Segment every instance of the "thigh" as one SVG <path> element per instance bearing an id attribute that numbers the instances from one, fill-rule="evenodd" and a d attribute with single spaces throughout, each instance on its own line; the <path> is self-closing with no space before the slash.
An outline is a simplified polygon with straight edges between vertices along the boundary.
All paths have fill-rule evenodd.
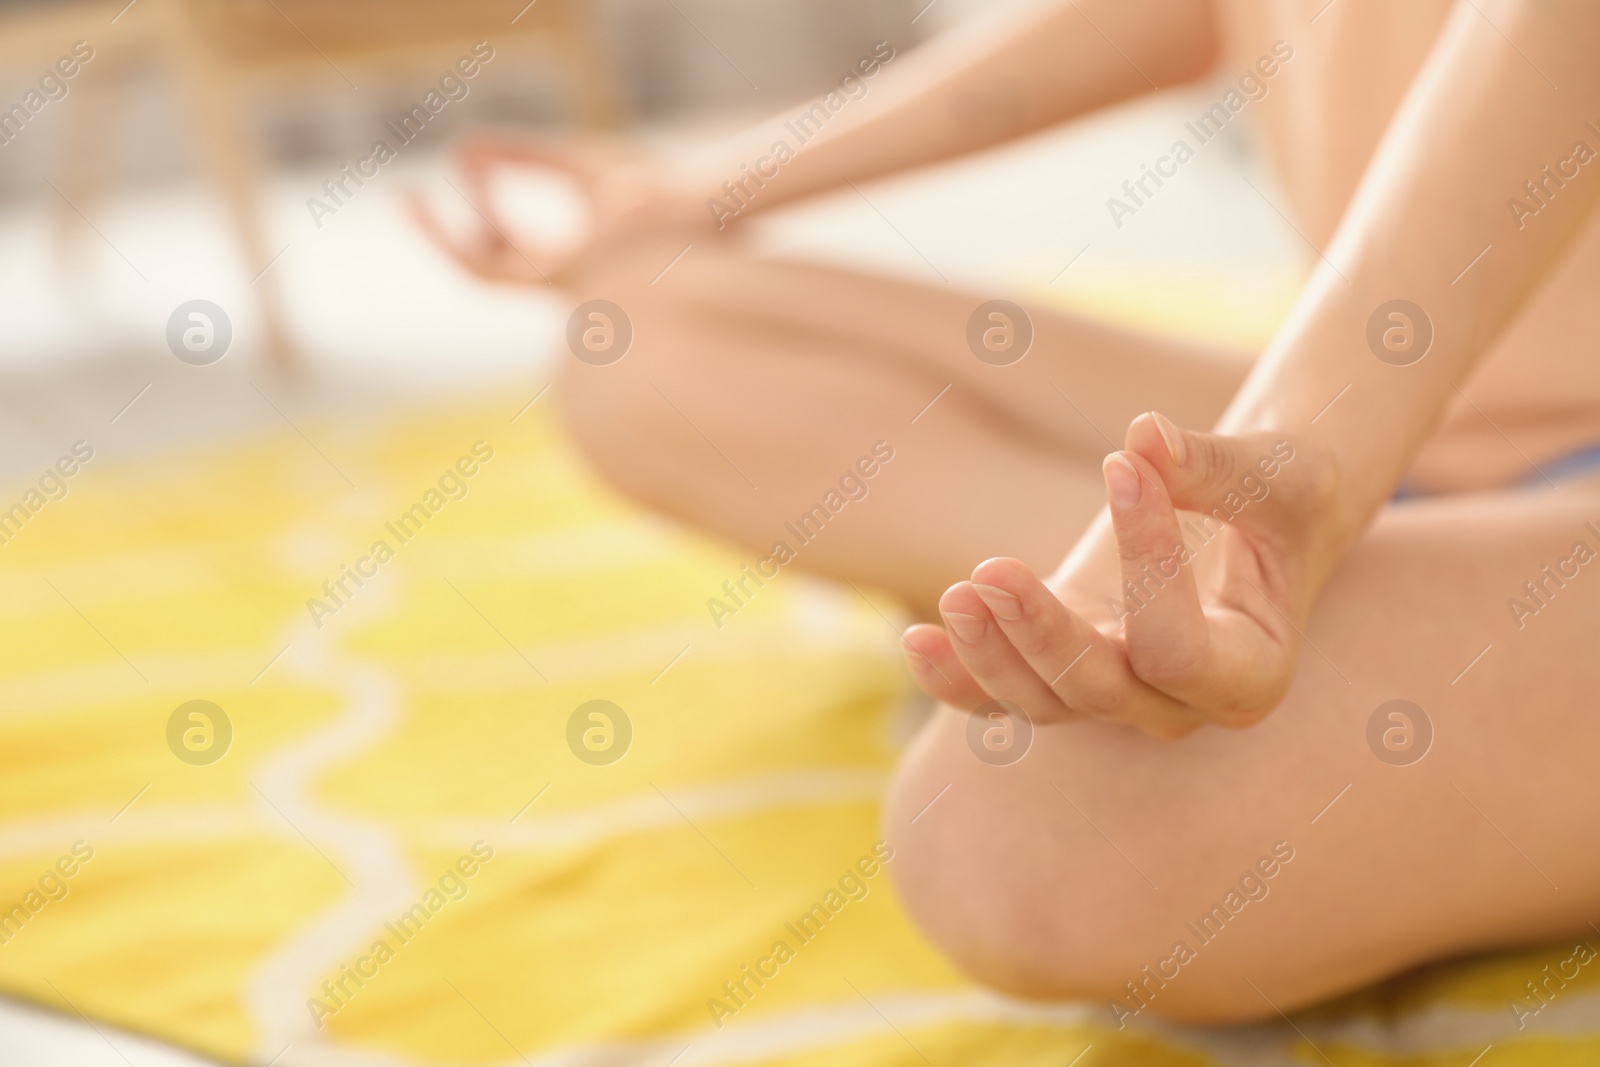
<path id="1" fill-rule="evenodd" d="M 1433 958 L 1584 929 L 1600 899 L 1600 787 L 1592 766 L 1600 754 L 1600 716 L 1593 715 L 1600 663 L 1592 652 L 1600 602 L 1600 561 L 1578 563 L 1600 548 L 1600 492 L 1593 485 L 1537 494 L 1490 493 L 1417 502 L 1389 509 L 1343 565 L 1307 627 L 1298 680 L 1283 706 L 1263 723 L 1242 733 L 1206 728 L 1174 744 L 1098 723 L 1041 728 L 1025 758 L 1002 768 L 975 759 L 962 716 L 944 711 L 926 730 L 899 770 L 887 817 L 901 893 L 924 928 L 969 970 L 997 984 L 1033 994 L 1094 997 L 1136 1011 L 1207 1020 L 1271 1017 Z M 1403 766 L 1406 722 L 1415 744 L 1425 717 L 1433 736 L 1424 758 Z M 1422 709 L 1390 719 L 1395 699 Z"/>
<path id="2" fill-rule="evenodd" d="M 622 362 L 607 367 L 571 366 L 561 382 L 561 400 L 572 434 L 609 482 L 641 502 L 734 543 L 753 560 L 769 557 L 782 544 L 797 567 L 890 590 L 915 608 L 931 611 L 939 594 L 990 554 L 1014 554 L 1048 571 L 1087 524 L 1104 499 L 1097 462 L 1010 432 L 991 410 L 903 367 L 883 363 L 844 339 L 797 336 L 679 308 L 661 307 L 635 311 L 635 347 Z"/>
<path id="3" fill-rule="evenodd" d="M 665 303 L 703 318 L 739 322 L 767 333 L 844 344 L 866 359 L 922 376 L 987 411 L 1013 434 L 1032 436 L 1047 447 L 1065 447 L 1099 456 L 1121 445 L 1126 425 L 1141 412 L 1158 409 L 1185 426 L 1210 427 L 1247 374 L 1253 356 L 1133 332 L 1055 310 L 1021 295 L 974 293 L 817 264 L 756 259 L 731 242 L 684 247 L 674 241 L 634 245 L 596 262 L 579 282 L 584 290 L 644 309 Z M 979 358 L 969 338 L 969 326 L 977 310 L 995 295 L 1007 295 L 1023 308 L 1024 322 L 1011 325 L 1032 335 L 1024 356 L 1002 366 Z"/>
<path id="4" fill-rule="evenodd" d="M 1233 363 L 1217 356 L 1040 313 L 1038 334 L 1026 358 L 1004 368 L 982 362 L 966 347 L 965 330 L 975 297 L 821 267 L 754 262 L 725 246 L 683 248 L 670 241 L 630 246 L 590 265 L 578 282 L 580 298 L 604 298 L 622 306 L 632 325 L 633 343 L 624 359 L 603 367 L 565 360 L 559 394 L 575 437 L 607 477 L 633 496 L 763 554 L 809 511 L 880 441 L 896 455 L 854 503 L 798 556 L 809 569 L 886 587 L 921 608 L 988 555 L 1014 555 L 1045 571 L 1053 568 L 1103 502 L 1099 458 L 1121 443 L 1124 424 L 1139 412 L 1155 406 L 1202 425 L 1214 420 L 1234 385 Z"/>

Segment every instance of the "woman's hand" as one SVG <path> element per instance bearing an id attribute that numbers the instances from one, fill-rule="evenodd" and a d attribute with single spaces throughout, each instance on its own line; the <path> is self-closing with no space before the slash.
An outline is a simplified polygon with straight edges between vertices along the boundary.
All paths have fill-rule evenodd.
<path id="1" fill-rule="evenodd" d="M 591 250 L 664 229 L 688 229 L 703 225 L 709 217 L 703 207 L 672 191 L 663 176 L 664 168 L 640 149 L 614 139 L 593 136 L 556 139 L 515 138 L 502 135 L 481 135 L 460 141 L 453 153 L 463 181 L 460 191 L 478 215 L 473 231 L 464 238 L 452 236 L 417 194 L 409 198 L 412 217 L 429 237 L 465 270 L 488 281 L 545 285 L 560 276 Z M 496 170 L 514 167 L 547 168 L 574 180 L 588 205 L 588 231 L 579 242 L 562 245 L 540 244 L 513 234 L 494 201 L 492 182 Z"/>
<path id="2" fill-rule="evenodd" d="M 1203 724 L 1251 726 L 1277 707 L 1293 680 L 1305 620 L 1323 583 L 1348 544 L 1338 508 L 1338 465 L 1329 449 L 1310 440 L 1269 433 L 1230 437 L 1183 431 L 1153 412 L 1133 420 L 1123 450 L 1105 457 L 1110 523 L 1098 521 L 1054 576 L 1043 582 L 1016 559 L 990 559 L 945 593 L 940 605 L 946 628 L 920 624 L 908 630 L 903 644 L 914 674 L 930 695 L 970 712 L 993 700 L 1008 700 L 1039 724 L 1089 716 L 1133 725 L 1157 736 L 1178 737 Z"/>

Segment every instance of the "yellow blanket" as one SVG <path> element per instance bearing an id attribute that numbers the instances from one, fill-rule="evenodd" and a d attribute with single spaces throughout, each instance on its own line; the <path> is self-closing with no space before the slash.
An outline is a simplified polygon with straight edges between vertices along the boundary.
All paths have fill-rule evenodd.
<path id="1" fill-rule="evenodd" d="M 62 1011 L 152 1034 L 232 1062 L 295 1064 L 778 1065 L 1039 1065 L 1268 1063 L 1552 1065 L 1600 1062 L 1600 1000 L 1578 980 L 1519 1031 L 1507 1004 L 1572 946 L 1443 968 L 1281 1024 L 1210 1033 L 1158 1025 L 1117 1032 L 1102 1006 L 1022 1004 L 987 994 L 960 978 L 912 929 L 890 890 L 875 829 L 896 712 L 910 694 L 896 658 L 895 607 L 786 571 L 718 628 L 705 607 L 744 560 L 614 500 L 585 472 L 544 415 L 545 400 L 512 423 L 516 404 L 430 412 L 377 425 L 311 427 L 326 459 L 295 432 L 121 467 L 93 461 L 0 549 L 0 990 Z"/>

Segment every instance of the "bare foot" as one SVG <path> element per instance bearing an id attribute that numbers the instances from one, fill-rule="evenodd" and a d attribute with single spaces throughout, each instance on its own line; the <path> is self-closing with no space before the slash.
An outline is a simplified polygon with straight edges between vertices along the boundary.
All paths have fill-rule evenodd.
<path id="1" fill-rule="evenodd" d="M 1105 457 L 1109 521 L 1098 520 L 1055 575 L 1043 581 L 1016 559 L 987 559 L 940 599 L 945 628 L 923 624 L 909 629 L 903 645 L 914 674 L 931 695 L 970 712 L 993 700 L 1011 701 L 1038 723 L 1090 717 L 1131 724 L 1157 736 L 1179 736 L 1205 723 L 1234 727 L 1251 726 L 1279 705 L 1293 678 L 1305 619 L 1345 545 L 1345 525 L 1337 513 L 1338 463 L 1324 446 L 1304 439 L 1269 433 L 1227 437 L 1182 430 L 1153 412 L 1130 424 L 1124 450 Z"/>

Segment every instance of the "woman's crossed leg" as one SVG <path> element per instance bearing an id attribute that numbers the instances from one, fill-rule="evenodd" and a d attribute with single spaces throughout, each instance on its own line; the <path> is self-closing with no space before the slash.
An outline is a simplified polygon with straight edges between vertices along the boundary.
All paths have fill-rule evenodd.
<path id="1" fill-rule="evenodd" d="M 601 365 L 565 358 L 559 392 L 573 435 L 607 480 L 642 501 L 762 555 L 880 440 L 895 452 L 859 503 L 852 503 L 804 550 L 802 567 L 889 590 L 931 616 L 941 593 L 987 556 L 1007 553 L 1043 570 L 1054 565 L 1105 502 L 1100 463 L 1134 415 L 1156 406 L 1192 426 L 1213 422 L 1249 368 L 1244 356 L 1146 337 L 1045 310 L 1031 309 L 1032 350 L 1009 366 L 985 363 L 967 346 L 965 327 L 982 297 L 826 267 L 753 260 L 732 246 L 697 246 L 662 275 L 681 243 L 635 244 L 594 262 L 575 283 L 578 300 L 603 299 L 623 309 L 633 338 L 625 357 Z"/>
<path id="2" fill-rule="evenodd" d="M 1311 616 L 1295 682 L 1284 705 L 1249 731 L 1203 728 L 1175 742 L 1097 720 L 1038 727 L 1023 758 L 984 746 L 985 718 L 943 708 L 903 761 L 893 786 L 887 819 L 899 891 L 925 930 L 966 969 L 992 984 L 1028 995 L 1099 999 L 1119 1020 L 1132 1011 L 1212 1021 L 1274 1016 L 1425 961 L 1479 949 L 1585 931 L 1600 920 L 1600 818 L 1594 761 L 1600 758 L 1600 661 L 1592 653 L 1600 601 L 1600 481 L 1558 490 L 1482 492 L 1389 507 L 1345 560 Z"/>

